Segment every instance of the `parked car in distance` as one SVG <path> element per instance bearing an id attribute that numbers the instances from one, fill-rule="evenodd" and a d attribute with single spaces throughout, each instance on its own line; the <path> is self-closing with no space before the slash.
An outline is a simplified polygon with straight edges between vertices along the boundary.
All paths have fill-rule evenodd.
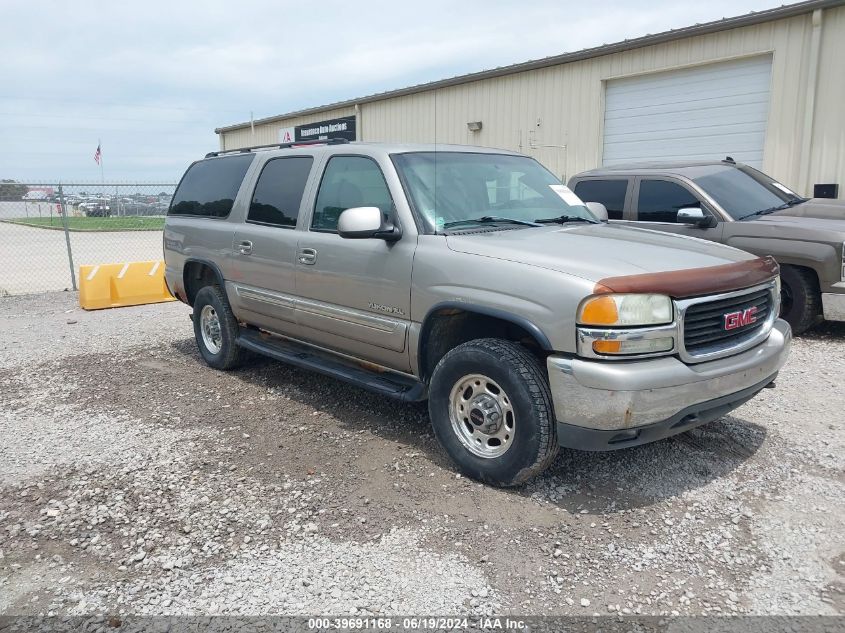
<path id="1" fill-rule="evenodd" d="M 112 214 L 111 207 L 109 201 L 105 199 L 90 200 L 79 204 L 78 208 L 83 212 L 86 217 L 110 217 Z"/>
<path id="2" fill-rule="evenodd" d="M 680 234 L 723 243 L 759 255 L 771 255 L 780 263 L 782 286 L 781 316 L 789 322 L 795 333 L 802 333 L 823 319 L 845 321 L 845 200 L 809 199 L 798 196 L 785 186 L 752 167 L 728 159 L 719 161 L 608 166 L 578 174 L 570 178 L 569 185 L 581 199 L 604 204 L 611 222 Z"/>
<path id="3" fill-rule="evenodd" d="M 188 167 L 174 195 L 164 226 L 165 280 L 172 294 L 193 307 L 194 333 L 201 357 L 212 367 L 231 370 L 244 360 L 244 352 L 256 352 L 405 401 L 427 400 L 435 436 L 464 474 L 497 485 L 517 485 L 546 469 L 560 446 L 589 450 L 611 450 L 658 440 L 717 419 L 773 383 L 792 342 L 789 324 L 777 318 L 780 296 L 777 262 L 716 244 L 598 222 L 585 204 L 534 159 L 510 152 L 477 147 L 351 143 L 334 140 L 317 144 L 278 145 L 214 153 Z"/>

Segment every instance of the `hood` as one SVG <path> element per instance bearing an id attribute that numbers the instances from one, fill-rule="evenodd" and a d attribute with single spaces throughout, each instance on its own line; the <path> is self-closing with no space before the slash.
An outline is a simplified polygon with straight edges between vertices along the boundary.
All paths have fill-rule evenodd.
<path id="1" fill-rule="evenodd" d="M 447 235 L 447 244 L 453 251 L 523 263 L 577 276 L 592 281 L 598 281 L 609 277 L 681 270 L 716 266 L 755 259 L 752 255 L 736 249 L 700 239 L 604 223 L 600 224 L 581 224 Z"/>
<path id="2" fill-rule="evenodd" d="M 777 237 L 823 243 L 841 243 L 845 238 L 845 215 L 837 218 L 825 214 L 823 206 L 814 211 L 815 215 L 789 215 L 785 214 L 801 208 L 805 205 L 799 205 L 793 208 L 758 217 L 752 220 L 738 221 L 731 223 L 731 235 L 736 236 L 741 235 Z M 831 213 L 835 213 L 836 206 L 826 207 L 832 209 Z M 845 205 L 841 206 L 845 213 Z"/>
<path id="3" fill-rule="evenodd" d="M 772 213 L 770 217 L 787 217 L 816 218 L 820 219 L 845 221 L 845 200 L 818 198 L 813 198 L 805 202 L 783 210 Z"/>

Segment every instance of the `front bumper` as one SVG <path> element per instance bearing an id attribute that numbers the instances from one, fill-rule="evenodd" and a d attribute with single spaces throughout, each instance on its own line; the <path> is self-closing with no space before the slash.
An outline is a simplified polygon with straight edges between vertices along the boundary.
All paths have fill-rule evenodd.
<path id="1" fill-rule="evenodd" d="M 644 443 L 679 433 L 722 416 L 749 399 L 773 380 L 788 356 L 792 336 L 788 323 L 778 319 L 766 340 L 750 350 L 725 358 L 696 364 L 685 364 L 674 356 L 636 361 L 600 361 L 554 356 L 548 358 L 547 365 L 558 428 L 558 441 L 563 446 L 588 450 L 610 450 Z"/>
<path id="2" fill-rule="evenodd" d="M 822 293 L 822 297 L 823 319 L 833 321 L 845 321 L 845 282 L 841 282 L 833 285 L 833 287 L 841 287 L 841 291 L 837 293 Z"/>

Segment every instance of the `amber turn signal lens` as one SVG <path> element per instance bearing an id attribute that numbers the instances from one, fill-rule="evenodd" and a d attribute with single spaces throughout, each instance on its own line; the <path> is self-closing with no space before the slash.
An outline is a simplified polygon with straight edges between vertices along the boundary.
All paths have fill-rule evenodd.
<path id="1" fill-rule="evenodd" d="M 592 343 L 593 351 L 597 354 L 644 354 L 666 352 L 671 351 L 674 346 L 674 338 L 670 336 L 650 339 L 630 340 L 597 340 Z"/>
<path id="2" fill-rule="evenodd" d="M 602 354 L 610 354 L 619 353 L 621 349 L 621 342 L 616 340 L 598 340 L 593 342 L 592 346 L 595 353 Z"/>
<path id="3" fill-rule="evenodd" d="M 618 311 L 616 301 L 609 295 L 595 297 L 589 300 L 582 306 L 580 318 L 581 323 L 593 325 L 613 325 L 617 323 L 619 319 Z"/>

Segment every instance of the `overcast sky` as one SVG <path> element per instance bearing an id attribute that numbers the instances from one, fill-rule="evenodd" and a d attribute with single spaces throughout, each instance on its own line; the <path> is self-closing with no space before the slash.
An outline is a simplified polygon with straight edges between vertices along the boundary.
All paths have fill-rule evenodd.
<path id="1" fill-rule="evenodd" d="M 175 182 L 189 162 L 218 147 L 215 127 L 249 120 L 251 110 L 256 118 L 574 50 L 777 6 L 774 0 L 711 0 L 702 3 L 671 0 L 581 2 L 536 0 L 341 2 L 232 1 L 162 2 L 40 2 L 36 0 L 2 0 L 0 53 L 0 177 L 29 181 L 100 182 L 100 172 L 92 157 L 101 139 L 106 182 Z"/>

